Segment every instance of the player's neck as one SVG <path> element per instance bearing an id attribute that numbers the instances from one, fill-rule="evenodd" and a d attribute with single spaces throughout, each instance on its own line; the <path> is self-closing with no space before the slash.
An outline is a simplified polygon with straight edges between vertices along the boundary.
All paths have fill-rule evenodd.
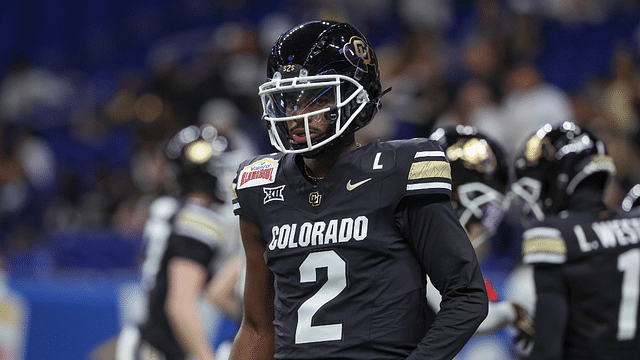
<path id="1" fill-rule="evenodd" d="M 304 157 L 302 167 L 303 165 L 305 174 L 313 181 L 318 181 L 325 177 L 329 172 L 337 160 L 337 158 L 322 157 L 320 158 L 305 158 Z"/>
<path id="2" fill-rule="evenodd" d="M 321 156 L 313 158 L 303 158 L 302 166 L 304 167 L 303 172 L 314 181 L 318 181 L 325 177 L 330 171 L 334 164 L 337 162 L 338 158 L 342 153 L 353 150 L 361 146 L 362 145 L 356 143 L 352 137 L 339 146 L 330 148 Z"/>

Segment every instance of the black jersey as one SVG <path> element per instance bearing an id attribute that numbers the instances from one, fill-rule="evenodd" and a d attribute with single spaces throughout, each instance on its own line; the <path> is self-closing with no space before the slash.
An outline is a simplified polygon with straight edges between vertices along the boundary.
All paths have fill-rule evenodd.
<path id="1" fill-rule="evenodd" d="M 427 329 L 425 287 L 426 283 L 424 259 L 416 254 L 416 248 L 407 237 L 407 228 L 401 228 L 397 216 L 398 207 L 402 200 L 414 196 L 436 196 L 450 207 L 451 183 L 450 166 L 438 144 L 424 138 L 400 141 L 374 142 L 361 148 L 341 154 L 329 174 L 315 186 L 304 178 L 293 155 L 275 154 L 259 156 L 241 164 L 234 182 L 234 213 L 248 217 L 261 230 L 266 244 L 265 260 L 275 277 L 275 335 L 277 359 L 405 359 L 424 337 Z M 477 259 L 455 215 L 450 211 L 445 222 L 437 220 L 420 225 L 444 233 L 452 228 L 450 245 L 462 238 L 469 250 L 463 262 L 470 266 L 477 266 Z M 452 257 L 432 260 L 432 268 L 446 269 Z"/>
<path id="2" fill-rule="evenodd" d="M 144 237 L 146 244 L 146 255 L 141 269 L 142 275 L 142 284 L 147 292 L 147 312 L 146 321 L 140 325 L 141 338 L 165 354 L 169 359 L 184 358 L 184 353 L 173 334 L 165 310 L 165 304 L 168 287 L 168 278 L 167 267 L 170 260 L 177 257 L 193 260 L 207 268 L 209 279 L 213 274 L 217 260 L 227 252 L 233 238 L 224 224 L 225 217 L 214 210 L 189 203 L 182 203 L 171 197 L 162 197 L 154 202 L 150 208 L 150 215 L 145 226 Z"/>
<path id="3" fill-rule="evenodd" d="M 537 297 L 535 318 L 536 337 L 531 359 L 600 360 L 605 359 L 640 359 L 640 339 L 638 335 L 638 307 L 640 283 L 640 214 L 607 211 L 604 205 L 598 199 L 599 193 L 594 194 L 588 193 L 580 195 L 580 201 L 572 204 L 569 210 L 548 218 L 523 233 L 523 262 L 534 265 Z"/>

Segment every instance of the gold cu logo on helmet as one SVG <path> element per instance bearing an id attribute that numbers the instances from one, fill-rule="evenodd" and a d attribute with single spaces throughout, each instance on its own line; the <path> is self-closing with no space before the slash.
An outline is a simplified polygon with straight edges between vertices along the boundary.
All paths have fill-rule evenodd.
<path id="1" fill-rule="evenodd" d="M 309 203 L 313 206 L 315 207 L 320 205 L 322 196 L 317 192 L 311 192 L 309 196 Z"/>
<path id="2" fill-rule="evenodd" d="M 365 65 L 371 65 L 372 59 L 371 57 L 373 53 L 369 45 L 360 37 L 355 36 L 350 39 L 349 43 L 344 46 L 343 50 L 345 56 L 350 63 L 355 66 L 358 66 L 361 60 Z M 363 70 L 368 73 L 368 67 L 364 67 Z"/>

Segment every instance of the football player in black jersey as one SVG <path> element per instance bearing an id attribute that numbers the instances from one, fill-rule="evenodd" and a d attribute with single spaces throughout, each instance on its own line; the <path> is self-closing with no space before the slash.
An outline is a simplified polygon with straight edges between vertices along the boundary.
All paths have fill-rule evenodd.
<path id="1" fill-rule="evenodd" d="M 638 306 L 640 298 L 640 218 L 635 214 L 607 208 L 603 201 L 604 189 L 616 171 L 612 158 L 608 156 L 604 144 L 593 133 L 572 122 L 564 122 L 556 125 L 546 124 L 527 138 L 516 158 L 514 165 L 517 180 L 513 183 L 512 190 L 523 199 L 525 214 L 532 214 L 536 221 L 523 234 L 523 262 L 533 265 L 537 300 L 535 311 L 535 337 L 530 359 L 562 359 L 566 360 L 603 359 L 640 359 L 640 342 L 638 327 Z"/>
<path id="2" fill-rule="evenodd" d="M 146 319 L 140 324 L 123 329 L 118 340 L 116 360 L 144 360 L 148 359 L 181 360 L 191 358 L 215 360 L 215 352 L 206 334 L 202 315 L 199 311 L 199 302 L 207 287 L 215 284 L 211 279 L 215 271 L 234 249 L 234 235 L 238 236 L 237 224 L 230 222 L 232 215 L 221 210 L 225 195 L 217 185 L 219 173 L 223 171 L 221 159 L 227 144 L 226 139 L 219 136 L 214 126 L 206 125 L 199 127 L 193 125 L 182 130 L 169 141 L 166 148 L 166 154 L 176 168 L 179 196 L 162 196 L 152 203 L 144 231 L 146 250 L 145 258 L 141 268 L 143 288 L 146 292 Z"/>
<path id="3" fill-rule="evenodd" d="M 451 175 L 449 163 L 437 142 L 427 139 L 382 142 L 376 141 L 361 147 L 355 141 L 355 132 L 369 123 L 379 107 L 382 94 L 377 58 L 366 38 L 351 24 L 328 21 L 315 21 L 300 25 L 281 35 L 272 49 L 267 66 L 267 81 L 259 89 L 270 140 L 280 152 L 254 157 L 241 164 L 234 181 L 234 212 L 238 215 L 246 257 L 246 270 L 243 321 L 231 351 L 231 359 L 452 359 L 470 338 L 487 313 L 487 293 L 474 250 L 451 205 Z M 430 327 L 427 320 L 426 281 L 427 274 L 442 295 L 441 309 Z"/>
<path id="4" fill-rule="evenodd" d="M 526 308 L 531 307 L 512 299 L 501 301 L 498 293 L 491 284 L 491 279 L 486 277 L 486 269 L 496 265 L 491 262 L 506 263 L 493 254 L 498 247 L 498 234 L 503 237 L 504 233 L 496 234 L 504 216 L 505 209 L 508 205 L 506 194 L 509 186 L 510 168 L 501 145 L 490 137 L 474 127 L 460 125 L 451 127 L 437 128 L 430 137 L 441 145 L 451 166 L 452 184 L 452 205 L 461 223 L 466 230 L 477 255 L 486 278 L 489 301 L 489 313 L 476 331 L 475 336 L 484 336 L 494 334 L 508 326 L 512 326 L 517 330 L 516 337 L 518 349 L 527 349 L 534 334 L 532 320 Z M 437 312 L 439 308 L 440 296 L 434 292 L 428 292 L 427 297 L 432 308 Z M 513 265 L 503 266 L 499 269 L 504 272 L 513 270 Z"/>

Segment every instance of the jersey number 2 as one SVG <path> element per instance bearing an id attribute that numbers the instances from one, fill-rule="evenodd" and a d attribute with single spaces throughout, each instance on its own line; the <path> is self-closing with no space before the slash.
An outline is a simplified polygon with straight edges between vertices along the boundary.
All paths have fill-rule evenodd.
<path id="1" fill-rule="evenodd" d="M 636 323 L 638 308 L 638 304 L 640 292 L 640 249 L 636 248 L 625 252 L 618 256 L 618 270 L 623 272 L 621 300 L 619 311 L 617 339 L 622 341 L 635 339 L 637 327 Z"/>
<path id="2" fill-rule="evenodd" d="M 312 325 L 313 316 L 327 303 L 340 294 L 347 285 L 346 278 L 346 263 L 335 251 L 331 250 L 310 253 L 302 263 L 299 268 L 301 283 L 310 282 L 316 282 L 316 269 L 323 268 L 327 268 L 327 280 L 317 292 L 303 303 L 298 310 L 298 321 L 296 329 L 295 340 L 295 344 L 340 340 L 342 337 L 342 324 Z"/>

